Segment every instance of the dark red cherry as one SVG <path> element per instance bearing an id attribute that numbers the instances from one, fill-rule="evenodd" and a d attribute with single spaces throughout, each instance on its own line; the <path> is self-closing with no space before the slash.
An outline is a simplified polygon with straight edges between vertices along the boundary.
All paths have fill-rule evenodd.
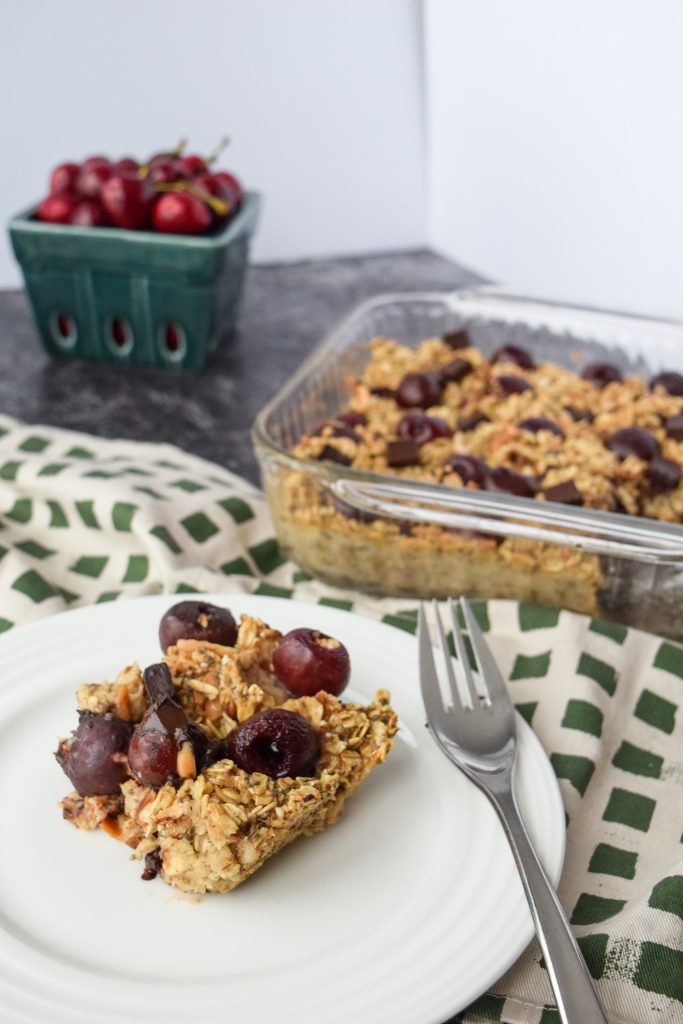
<path id="1" fill-rule="evenodd" d="M 153 205 L 152 218 L 154 227 L 158 232 L 167 233 L 187 234 L 191 235 L 203 233 L 209 229 L 212 222 L 212 214 L 208 207 L 200 200 L 188 192 L 170 192 L 160 196 Z"/>
<path id="2" fill-rule="evenodd" d="M 683 413 L 666 419 L 664 425 L 667 435 L 673 439 L 679 441 L 683 441 Z"/>
<path id="3" fill-rule="evenodd" d="M 79 714 L 79 724 L 70 743 L 60 744 L 55 756 L 76 790 L 83 796 L 106 795 L 117 793 L 120 785 L 128 778 L 125 753 L 130 741 L 133 729 L 130 723 L 111 713 L 97 714 L 82 710 Z"/>
<path id="4" fill-rule="evenodd" d="M 163 699 L 150 706 L 134 731 L 128 749 L 128 762 L 131 773 L 141 785 L 157 787 L 180 778 L 194 778 L 207 762 L 209 747 L 208 737 L 200 727 L 190 721 L 182 707 L 172 699 Z"/>
<path id="5" fill-rule="evenodd" d="M 83 199 L 77 202 L 69 216 L 68 223 L 84 227 L 97 227 L 110 225 L 111 222 L 101 202 L 94 200 Z"/>
<path id="6" fill-rule="evenodd" d="M 497 350 L 491 357 L 490 362 L 494 364 L 497 363 L 511 363 L 523 368 L 531 370 L 535 368 L 535 362 L 527 351 L 515 345 L 505 345 Z"/>
<path id="7" fill-rule="evenodd" d="M 523 497 L 533 497 L 536 492 L 535 482 L 528 477 L 502 466 L 489 470 L 484 485 L 486 489 Z"/>
<path id="8" fill-rule="evenodd" d="M 139 169 L 139 164 L 135 159 L 128 157 L 124 157 L 113 163 L 112 167 L 114 174 L 121 175 L 136 175 Z"/>
<path id="9" fill-rule="evenodd" d="M 213 210 L 215 223 L 224 223 L 235 210 L 236 206 L 233 193 L 222 180 L 214 173 L 207 172 L 199 174 L 194 180 L 193 184 L 196 188 L 218 200 L 224 205 L 222 209 Z"/>
<path id="10" fill-rule="evenodd" d="M 113 170 L 110 162 L 104 162 L 87 166 L 84 162 L 76 178 L 75 184 L 75 188 L 78 195 L 84 198 L 99 199 L 103 185 L 113 175 Z"/>
<path id="11" fill-rule="evenodd" d="M 222 171 L 214 172 L 216 178 L 220 180 L 229 192 L 231 193 L 233 206 L 236 208 L 242 203 L 244 193 L 241 184 L 237 178 L 228 172 Z"/>
<path id="12" fill-rule="evenodd" d="M 610 383 L 621 381 L 623 377 L 620 369 L 613 364 L 605 363 L 593 363 L 585 366 L 581 373 L 581 378 L 595 385 L 596 387 L 603 388 Z"/>
<path id="13" fill-rule="evenodd" d="M 366 425 L 368 421 L 366 416 L 364 414 L 352 411 L 348 411 L 340 414 L 335 417 L 335 422 L 340 423 L 352 429 L 359 426 Z"/>
<path id="14" fill-rule="evenodd" d="M 442 337 L 442 341 L 449 347 L 454 350 L 468 347 L 472 344 L 466 331 L 462 329 L 448 333 Z"/>
<path id="15" fill-rule="evenodd" d="M 150 217 L 154 192 L 147 178 L 141 179 L 136 176 L 113 175 L 104 184 L 101 191 L 101 201 L 113 223 L 119 228 L 128 229 L 141 229 L 148 225 Z"/>
<path id="16" fill-rule="evenodd" d="M 290 710 L 279 708 L 271 708 L 260 712 L 243 722 L 226 738 L 226 754 L 238 767 L 249 773 L 262 773 L 272 778 L 312 776 L 321 750 L 317 733 L 303 717 Z"/>
<path id="17" fill-rule="evenodd" d="M 650 388 L 663 387 L 671 396 L 683 397 L 683 374 L 673 371 L 666 371 L 660 373 L 653 378 L 650 383 Z"/>
<path id="18" fill-rule="evenodd" d="M 458 420 L 457 425 L 457 429 L 463 432 L 468 432 L 473 430 L 482 423 L 490 422 L 488 417 L 482 413 L 476 413 L 468 417 Z"/>
<path id="19" fill-rule="evenodd" d="M 593 414 L 587 410 L 580 410 L 570 406 L 565 406 L 566 410 L 575 422 L 581 422 L 583 421 L 591 423 L 593 422 L 594 418 Z"/>
<path id="20" fill-rule="evenodd" d="M 404 408 L 418 407 L 427 408 L 438 404 L 441 398 L 442 387 L 439 375 L 435 373 L 409 373 L 401 381 L 396 392 L 396 400 L 399 405 Z"/>
<path id="21" fill-rule="evenodd" d="M 464 484 L 473 483 L 483 487 L 488 470 L 486 464 L 479 458 L 472 456 L 460 454 L 454 454 L 449 457 L 443 465 L 449 469 L 456 472 Z"/>
<path id="22" fill-rule="evenodd" d="M 69 222 L 69 218 L 78 202 L 78 198 L 68 193 L 62 193 L 55 195 L 51 195 L 42 200 L 36 212 L 37 219 L 49 223 L 64 224 Z"/>
<path id="23" fill-rule="evenodd" d="M 613 433 L 605 445 L 620 458 L 624 459 L 632 455 L 648 462 L 660 453 L 660 446 L 652 434 L 640 427 L 628 427 L 620 429 Z"/>
<path id="24" fill-rule="evenodd" d="M 237 626 L 234 618 L 229 610 L 203 601 L 187 600 L 173 605 L 162 617 L 159 630 L 159 641 L 163 651 L 176 644 L 179 639 L 191 639 L 233 647 L 237 637 Z"/>
<path id="25" fill-rule="evenodd" d="M 146 178 L 152 185 L 169 184 L 181 180 L 186 180 L 187 176 L 179 165 L 177 159 L 168 157 L 170 158 L 160 158 L 150 163 Z"/>
<path id="26" fill-rule="evenodd" d="M 440 372 L 442 384 L 458 382 L 472 372 L 473 368 L 472 364 L 467 360 L 460 358 L 456 358 L 443 367 Z"/>
<path id="27" fill-rule="evenodd" d="M 195 154 L 177 157 L 177 162 L 188 178 L 192 178 L 207 171 L 207 164 L 204 158 Z"/>
<path id="28" fill-rule="evenodd" d="M 400 438 L 413 441 L 420 446 L 435 439 L 453 436 L 448 424 L 441 418 L 418 413 L 406 413 L 399 422 L 397 432 Z"/>
<path id="29" fill-rule="evenodd" d="M 560 438 L 564 438 L 564 433 L 557 423 L 543 417 L 529 417 L 520 422 L 520 428 L 533 433 L 537 433 L 541 431 L 547 431 L 554 434 Z"/>
<path id="30" fill-rule="evenodd" d="M 526 379 L 516 375 L 499 375 L 496 379 L 498 385 L 504 394 L 508 395 L 521 393 L 532 390 L 532 386 Z"/>
<path id="31" fill-rule="evenodd" d="M 72 162 L 67 162 L 59 165 L 53 170 L 50 180 L 50 193 L 53 195 L 66 192 L 73 193 L 75 189 L 75 184 L 77 176 L 80 170 L 80 165 Z"/>
<path id="32" fill-rule="evenodd" d="M 287 689 L 298 696 L 313 696 L 321 689 L 338 696 L 347 685 L 350 674 L 350 658 L 347 650 L 341 642 L 315 629 L 298 628 L 289 632 L 282 638 L 273 652 L 272 663 L 275 674 Z"/>
<path id="33" fill-rule="evenodd" d="M 656 455 L 650 462 L 646 471 L 646 474 L 655 492 L 663 492 L 673 490 L 677 488 L 681 479 L 681 469 L 680 465 L 672 460 Z"/>

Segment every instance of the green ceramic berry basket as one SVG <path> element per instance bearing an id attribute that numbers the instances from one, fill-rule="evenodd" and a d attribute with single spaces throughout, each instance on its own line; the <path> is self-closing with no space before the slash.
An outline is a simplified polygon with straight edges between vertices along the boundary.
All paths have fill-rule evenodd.
<path id="1" fill-rule="evenodd" d="M 200 369 L 221 338 L 233 325 L 237 315 L 250 241 L 259 215 L 260 197 L 255 193 L 246 193 L 239 211 L 222 229 L 203 236 L 162 234 L 154 232 L 47 224 L 34 219 L 35 206 L 11 219 L 8 226 L 14 252 L 22 270 L 32 310 L 42 344 L 50 354 L 105 363 L 174 369 Z"/>

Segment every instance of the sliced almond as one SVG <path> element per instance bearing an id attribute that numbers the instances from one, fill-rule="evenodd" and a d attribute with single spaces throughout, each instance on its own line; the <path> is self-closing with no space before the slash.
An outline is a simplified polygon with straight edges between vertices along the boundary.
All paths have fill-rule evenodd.
<path id="1" fill-rule="evenodd" d="M 192 745 L 189 741 L 185 741 L 181 746 L 177 756 L 177 762 L 176 769 L 179 776 L 184 779 L 195 778 L 197 773 L 196 768 L 196 762 Z"/>

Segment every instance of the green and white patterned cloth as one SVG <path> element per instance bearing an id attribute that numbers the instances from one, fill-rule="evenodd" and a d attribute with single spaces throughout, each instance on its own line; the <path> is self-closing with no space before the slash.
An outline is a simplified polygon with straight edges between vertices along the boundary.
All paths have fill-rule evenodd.
<path id="1" fill-rule="evenodd" d="M 559 892 L 587 961 L 610 1024 L 683 1021 L 683 648 L 621 626 L 505 601 L 491 601 L 476 608 L 519 709 L 540 737 L 559 779 L 569 820 L 567 855 Z M 323 585 L 302 572 L 279 552 L 263 494 L 225 470 L 168 446 L 103 440 L 44 427 L 29 427 L 0 416 L 0 631 L 66 608 L 143 594 L 218 591 L 276 595 L 356 610 L 412 632 L 416 622 L 415 602 L 376 599 Z M 510 971 L 459 1020 L 467 1024 L 491 1020 L 517 1024 L 552 1024 L 560 1021 L 535 941 Z"/>

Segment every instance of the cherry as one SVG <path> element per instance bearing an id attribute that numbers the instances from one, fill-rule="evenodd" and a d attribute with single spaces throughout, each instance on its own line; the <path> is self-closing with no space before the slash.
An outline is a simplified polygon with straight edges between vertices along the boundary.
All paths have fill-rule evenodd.
<path id="1" fill-rule="evenodd" d="M 668 436 L 677 441 L 683 441 L 683 413 L 665 419 L 664 426 Z"/>
<path id="2" fill-rule="evenodd" d="M 177 160 L 172 158 L 160 158 L 149 165 L 149 169 L 146 176 L 152 184 L 165 184 L 188 178 L 187 176 L 179 165 Z"/>
<path id="3" fill-rule="evenodd" d="M 564 438 L 564 433 L 557 423 L 543 417 L 529 417 L 520 422 L 520 428 L 530 432 L 535 433 L 542 431 L 547 431 L 554 434 L 560 438 Z"/>
<path id="4" fill-rule="evenodd" d="M 489 471 L 484 483 L 485 490 L 497 491 L 523 497 L 533 497 L 536 492 L 535 484 L 531 479 L 505 467 L 500 466 Z"/>
<path id="5" fill-rule="evenodd" d="M 488 417 L 482 413 L 475 413 L 471 416 L 462 419 L 457 422 L 457 430 L 464 432 L 468 432 L 474 429 L 483 422 L 490 422 Z"/>
<path id="6" fill-rule="evenodd" d="M 233 175 L 224 171 L 215 172 L 215 177 L 222 181 L 232 197 L 230 201 L 236 209 L 241 203 L 243 198 L 243 189 L 238 179 Z"/>
<path id="7" fill-rule="evenodd" d="M 621 371 L 618 367 L 613 364 L 605 363 L 596 363 L 585 366 L 581 373 L 581 378 L 595 385 L 596 387 L 603 388 L 609 384 L 623 379 Z"/>
<path id="8" fill-rule="evenodd" d="M 454 350 L 469 347 L 471 346 L 471 342 L 467 333 L 464 329 L 454 331 L 442 336 L 442 341 L 449 347 Z"/>
<path id="9" fill-rule="evenodd" d="M 208 170 L 208 166 L 204 158 L 195 154 L 185 156 L 181 156 L 176 160 L 179 168 L 184 174 L 189 179 L 197 176 Z"/>
<path id="10" fill-rule="evenodd" d="M 131 724 L 111 713 L 97 714 L 82 710 L 79 714 L 79 724 L 73 735 L 71 743 L 61 743 L 55 756 L 76 790 L 83 796 L 102 795 L 117 793 L 120 785 L 128 778 L 125 753 L 133 730 Z"/>
<path id="11" fill-rule="evenodd" d="M 235 210 L 236 204 L 234 194 L 217 174 L 206 172 L 198 175 L 194 180 L 193 184 L 202 191 L 207 193 L 225 205 L 226 209 L 222 212 L 218 212 L 214 211 L 214 219 L 217 224 L 226 221 Z"/>
<path id="12" fill-rule="evenodd" d="M 663 387 L 671 396 L 683 397 L 683 374 L 673 371 L 665 371 L 655 376 L 650 383 L 650 388 Z"/>
<path id="13" fill-rule="evenodd" d="M 637 427 L 630 427 L 620 429 L 613 433 L 605 445 L 620 458 L 624 459 L 632 454 L 645 461 L 650 461 L 660 453 L 660 447 L 653 435 L 643 428 Z"/>
<path id="14" fill-rule="evenodd" d="M 299 696 L 313 696 L 321 689 L 338 696 L 347 685 L 350 674 L 350 658 L 347 650 L 341 642 L 315 629 L 297 628 L 286 634 L 279 642 L 273 653 L 272 659 L 273 669 L 277 677 L 289 691 Z"/>
<path id="15" fill-rule="evenodd" d="M 367 425 L 368 421 L 367 417 L 364 414 L 352 411 L 344 412 L 335 417 L 334 422 L 339 424 L 352 430 L 357 427 Z"/>
<path id="16" fill-rule="evenodd" d="M 680 465 L 672 460 L 656 455 L 650 462 L 646 471 L 646 475 L 650 481 L 655 492 L 659 492 L 677 489 L 681 479 L 681 469 Z"/>
<path id="17" fill-rule="evenodd" d="M 94 227 L 107 226 L 111 223 L 106 211 L 101 202 L 93 199 L 82 199 L 76 203 L 68 219 L 68 223 L 84 227 Z"/>
<path id="18" fill-rule="evenodd" d="M 159 641 L 163 651 L 176 644 L 179 639 L 191 639 L 233 647 L 237 638 L 237 626 L 234 618 L 229 610 L 201 601 L 186 600 L 173 605 L 162 617 L 159 629 Z"/>
<path id="19" fill-rule="evenodd" d="M 312 776 L 321 750 L 317 733 L 303 717 L 290 710 L 279 708 L 271 708 L 260 712 L 246 720 L 228 735 L 225 746 L 228 757 L 245 772 L 264 774 L 272 778 Z"/>
<path id="20" fill-rule="evenodd" d="M 76 197 L 67 193 L 61 193 L 56 195 L 51 195 L 42 200 L 36 212 L 36 216 L 39 220 L 50 223 L 61 224 L 68 223 L 71 215 L 78 201 Z"/>
<path id="21" fill-rule="evenodd" d="M 460 358 L 456 358 L 442 368 L 440 372 L 441 380 L 443 384 L 462 381 L 461 380 L 473 371 L 473 365 L 467 360 Z"/>
<path id="22" fill-rule="evenodd" d="M 143 229 L 149 222 L 152 201 L 154 196 L 153 189 L 147 179 L 140 179 L 136 176 L 113 175 L 104 184 L 101 191 L 101 201 L 113 223 L 119 228 L 128 229 Z"/>
<path id="23" fill-rule="evenodd" d="M 54 195 L 65 192 L 70 193 L 74 191 L 76 178 L 80 170 L 80 166 L 72 162 L 68 162 L 58 165 L 53 171 L 50 180 L 50 193 Z"/>
<path id="24" fill-rule="evenodd" d="M 532 386 L 526 379 L 516 375 L 501 375 L 496 378 L 497 383 L 504 394 L 508 395 L 521 393 L 532 390 Z"/>
<path id="25" fill-rule="evenodd" d="M 131 773 L 141 785 L 157 787 L 180 778 L 193 778 L 205 767 L 209 759 L 211 750 L 207 736 L 199 726 L 189 720 L 183 708 L 173 699 L 163 697 L 151 705 L 134 731 L 128 749 L 128 762 Z"/>
<path id="26" fill-rule="evenodd" d="M 401 381 L 396 392 L 396 402 L 403 408 L 417 407 L 426 408 L 438 404 L 441 398 L 442 386 L 439 373 L 408 373 Z"/>
<path id="27" fill-rule="evenodd" d="M 406 413 L 399 422 L 397 433 L 400 438 L 412 440 L 419 446 L 437 438 L 448 437 L 452 436 L 452 431 L 448 424 L 441 418 L 417 413 Z"/>
<path id="28" fill-rule="evenodd" d="M 128 157 L 124 157 L 112 164 L 113 173 L 115 174 L 132 175 L 137 173 L 139 169 L 139 163 L 135 159 Z"/>
<path id="29" fill-rule="evenodd" d="M 112 176 L 113 172 L 110 162 L 94 163 L 88 167 L 84 162 L 76 178 L 75 187 L 78 194 L 82 197 L 95 199 L 99 198 L 104 183 Z"/>
<path id="30" fill-rule="evenodd" d="M 154 228 L 161 233 L 198 234 L 206 231 L 211 227 L 212 216 L 208 207 L 200 200 L 188 192 L 169 192 L 159 197 L 153 207 L 152 217 Z"/>
<path id="31" fill-rule="evenodd" d="M 110 165 L 110 160 L 106 156 L 100 154 L 96 155 L 93 155 L 84 159 L 81 164 L 81 169 L 87 170 L 99 165 Z"/>
<path id="32" fill-rule="evenodd" d="M 445 467 L 456 472 L 461 479 L 463 484 L 474 483 L 480 486 L 484 485 L 485 480 L 488 470 L 488 468 L 482 460 L 473 456 L 458 454 L 454 454 L 449 457 L 444 464 Z"/>
<path id="33" fill-rule="evenodd" d="M 532 358 L 526 350 L 514 345 L 505 345 L 492 354 L 490 361 L 492 364 L 501 363 L 512 363 L 522 368 L 529 369 L 535 369 L 535 364 Z"/>

